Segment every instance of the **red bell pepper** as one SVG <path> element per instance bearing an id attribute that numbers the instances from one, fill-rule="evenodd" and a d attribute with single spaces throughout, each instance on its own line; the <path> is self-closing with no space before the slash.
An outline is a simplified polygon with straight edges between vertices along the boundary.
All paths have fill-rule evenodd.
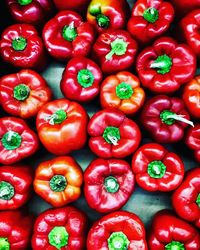
<path id="1" fill-rule="evenodd" d="M 87 126 L 88 116 L 86 112 L 83 107 L 79 104 L 75 102 L 71 102 L 66 99 L 59 99 L 48 103 L 43 106 L 38 113 L 36 122 L 38 134 L 41 141 L 48 151 L 56 155 L 65 155 L 69 153 L 74 150 L 77 150 L 83 147 L 86 141 L 87 137 Z"/>
<path id="2" fill-rule="evenodd" d="M 124 211 L 118 211 L 109 214 L 103 217 L 93 225 L 89 232 L 87 240 L 87 250 L 101 249 L 104 250 L 113 250 L 117 249 L 122 250 L 122 249 L 133 250 L 148 250 L 145 238 L 146 232 L 145 234 L 145 229 L 143 224 L 139 217 L 133 213 L 128 212 Z"/>
<path id="3" fill-rule="evenodd" d="M 188 13 L 192 11 L 193 10 L 200 8 L 200 0 L 170 0 L 172 3 L 176 11 L 176 16 L 178 17 L 183 16 Z"/>
<path id="4" fill-rule="evenodd" d="M 37 136 L 28 126 L 24 120 L 18 118 L 12 117 L 3 117 L 5 118 L 0 118 L 0 164 L 12 164 L 32 155 L 36 152 L 39 146 L 39 142 Z"/>
<path id="5" fill-rule="evenodd" d="M 71 59 L 68 63 L 63 74 L 60 87 L 63 94 L 66 98 L 77 101 L 81 102 L 85 102 L 90 101 L 96 97 L 99 91 L 99 86 L 101 82 L 102 78 L 102 74 L 101 70 L 97 64 L 93 61 L 87 58 L 81 57 L 78 57 Z"/>
<path id="6" fill-rule="evenodd" d="M 178 218 L 171 211 L 167 210 L 162 210 L 155 214 L 153 219 L 151 228 L 149 232 L 150 233 L 148 241 L 149 250 L 165 250 L 163 249 L 170 250 L 200 250 L 200 241 L 199 234 L 195 228 L 186 222 Z"/>
<path id="7" fill-rule="evenodd" d="M 62 10 L 72 10 L 77 11 L 81 13 L 83 13 L 90 1 L 91 0 L 81 0 L 69 1 L 57 0 L 53 0 L 54 4 L 56 5 L 57 9 Z"/>
<path id="8" fill-rule="evenodd" d="M 173 207 L 178 215 L 184 219 L 195 224 L 196 226 L 200 228 L 200 168 L 193 168 L 195 169 L 191 169 L 187 174 L 186 177 L 182 183 L 177 190 L 173 193 L 172 200 Z"/>
<path id="9" fill-rule="evenodd" d="M 0 54 L 3 60 L 8 63 L 15 67 L 24 68 L 34 68 L 39 70 L 43 69 L 46 64 L 46 56 L 43 43 L 41 38 L 39 37 L 38 33 L 34 27 L 34 26 L 27 24 L 15 24 L 8 27 L 3 31 L 0 42 Z"/>
<path id="10" fill-rule="evenodd" d="M 118 159 L 111 159 L 107 160 L 101 159 L 97 159 L 92 161 L 84 173 L 84 191 L 85 197 L 90 207 L 101 213 L 106 213 L 114 211 L 119 209 L 124 206 L 132 194 L 134 190 L 134 176 L 131 170 L 130 166 L 126 161 Z"/>
<path id="11" fill-rule="evenodd" d="M 22 70 L 15 74 L 11 74 L 3 76 L 0 80 L 0 101 L 5 111 L 12 115 L 21 117 L 22 118 L 29 118 L 35 116 L 38 112 L 41 107 L 51 99 L 52 94 L 50 89 L 47 85 L 45 79 L 36 72 L 31 70 Z"/>
<path id="12" fill-rule="evenodd" d="M 134 154 L 132 160 L 132 170 L 136 177 L 136 181 L 139 186 L 148 191 L 159 191 L 166 192 L 171 191 L 177 188 L 181 183 L 183 179 L 184 175 L 184 164 L 180 157 L 176 154 L 167 150 L 162 146 L 158 144 L 154 143 L 149 143 L 140 147 Z"/>
<path id="13" fill-rule="evenodd" d="M 194 76 L 196 69 L 196 59 L 195 55 L 191 49 L 187 45 L 181 44 L 177 44 L 176 41 L 169 37 L 162 37 L 164 38 L 157 39 L 151 47 L 147 47 L 140 53 L 138 57 L 136 66 L 138 74 L 143 86 L 147 88 L 154 93 L 160 93 L 167 94 L 172 93 L 179 89 L 181 85 L 186 83 L 191 80 Z"/>
<path id="14" fill-rule="evenodd" d="M 33 178 L 33 172 L 30 166 L 26 166 L 19 165 L 15 166 L 1 166 L 0 169 L 0 210 L 8 210 L 20 208 L 23 205 L 28 201 L 31 195 L 32 186 Z"/>
<path id="15" fill-rule="evenodd" d="M 141 116 L 141 122 L 146 130 L 147 130 L 156 142 L 161 143 L 175 143 L 179 141 L 183 138 L 185 129 L 188 125 L 194 126 L 192 121 L 188 120 L 190 119 L 188 112 L 185 109 L 183 101 L 179 98 L 174 97 L 170 97 L 163 95 L 158 95 L 148 100 L 145 105 L 142 111 Z"/>
<path id="16" fill-rule="evenodd" d="M 105 158 L 123 158 L 131 154 L 136 150 L 140 143 L 141 139 L 141 133 L 139 128 L 135 122 L 127 118 L 124 113 L 116 109 L 104 109 L 94 114 L 89 122 L 88 127 L 88 132 L 91 138 L 89 140 L 89 146 L 93 153 L 94 153 L 100 157 Z"/>
<path id="17" fill-rule="evenodd" d="M 171 23 L 172 23 L 174 16 L 174 11 L 173 6 L 169 3 L 165 1 L 161 0 L 138 0 L 134 5 L 132 11 L 132 15 L 128 22 L 127 27 L 128 30 L 133 37 L 134 38 L 140 43 L 145 44 L 149 43 L 165 33 L 169 28 Z"/>
<path id="18" fill-rule="evenodd" d="M 100 65 L 103 72 L 103 73 L 108 74 L 112 74 L 122 70 L 126 70 L 132 67 L 132 66 L 134 62 L 137 50 L 137 44 L 134 39 L 132 39 L 130 35 L 127 31 L 123 30 L 115 30 L 113 31 L 109 31 L 102 34 L 98 37 L 94 45 L 93 50 L 93 56 L 95 59 Z"/>
<path id="19" fill-rule="evenodd" d="M 25 250 L 29 249 L 29 245 L 30 243 L 32 230 L 34 219 L 32 215 L 28 215 L 21 211 L 17 210 L 15 211 L 1 211 L 0 214 L 0 246 L 2 250 Z"/>
<path id="20" fill-rule="evenodd" d="M 52 19 L 47 22 L 43 29 L 43 39 L 46 47 L 50 55 L 56 59 L 65 62 L 72 57 L 79 56 L 88 56 L 92 47 L 94 40 L 95 35 L 92 25 L 87 22 L 83 22 L 82 17 L 75 12 L 71 11 L 61 11 Z"/>

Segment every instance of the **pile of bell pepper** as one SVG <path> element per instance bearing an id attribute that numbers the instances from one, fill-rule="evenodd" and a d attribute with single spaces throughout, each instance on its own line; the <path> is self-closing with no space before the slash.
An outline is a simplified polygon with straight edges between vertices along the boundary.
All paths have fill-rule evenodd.
<path id="1" fill-rule="evenodd" d="M 54 250 L 95 250 L 200 250 L 200 160 L 200 77 L 198 70 L 200 63 L 200 0 L 78 0 L 74 1 L 52 0 L 8 0 L 0 7 L 2 12 L 10 11 L 0 35 L 0 59 L 7 72 L 1 72 L 0 83 L 0 250 Z M 164 206 L 162 210 L 156 210 L 152 218 L 146 218 L 148 228 L 141 219 L 142 212 L 148 214 L 145 202 L 137 214 L 123 206 L 135 195 L 135 189 L 148 195 L 153 192 L 157 197 L 161 193 L 165 193 L 171 208 Z M 47 68 L 57 62 L 63 70 L 62 77 L 58 79 L 60 91 L 64 97 L 58 98 L 46 76 Z M 50 208 L 35 213 L 31 212 L 29 202 L 38 199 Z M 83 158 L 92 153 L 94 159 L 88 163 L 86 169 L 77 157 L 78 153 Z M 92 212 L 102 218 L 91 221 Z M 193 162 L 194 167 L 190 166 L 189 162 Z"/>

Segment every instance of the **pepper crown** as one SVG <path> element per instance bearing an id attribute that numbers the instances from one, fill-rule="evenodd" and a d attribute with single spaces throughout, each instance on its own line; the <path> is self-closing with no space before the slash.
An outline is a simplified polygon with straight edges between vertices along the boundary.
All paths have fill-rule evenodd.
<path id="1" fill-rule="evenodd" d="M 163 161 L 153 161 L 148 164 L 148 168 L 147 171 L 150 176 L 150 177 L 158 179 L 163 177 L 164 176 L 166 171 L 166 166 L 161 162 Z"/>
<path id="2" fill-rule="evenodd" d="M 58 110 L 50 116 L 48 116 L 44 119 L 49 122 L 50 125 L 60 124 L 65 120 L 67 119 L 67 115 L 65 111 L 61 109 Z"/>
<path id="3" fill-rule="evenodd" d="M 22 142 L 22 137 L 16 132 L 12 131 L 8 131 L 8 132 L 4 134 L 1 140 L 3 146 L 8 150 L 13 150 L 19 148 Z"/>
<path id="4" fill-rule="evenodd" d="M 67 183 L 66 178 L 62 175 L 54 175 L 51 179 L 49 183 L 51 190 L 55 192 L 59 192 L 64 191 L 67 185 Z"/>
<path id="5" fill-rule="evenodd" d="M 55 248 L 60 250 L 63 247 L 68 245 L 69 234 L 68 233 L 66 230 L 66 228 L 61 226 L 56 226 L 58 227 L 54 227 L 50 232 L 48 236 L 49 242 L 49 244 L 55 247 Z"/>
<path id="6" fill-rule="evenodd" d="M 79 71 L 77 77 L 78 82 L 83 88 L 87 88 L 92 86 L 94 82 L 94 76 L 92 72 L 90 70 L 86 69 L 83 69 Z"/>
<path id="7" fill-rule="evenodd" d="M 158 56 L 156 60 L 155 61 L 151 63 L 150 68 L 156 69 L 157 71 L 157 73 L 162 74 L 166 74 L 166 73 L 170 72 L 171 68 L 173 63 L 172 64 L 172 59 L 168 56 L 165 54 L 164 55 Z"/>
<path id="8" fill-rule="evenodd" d="M 76 28 L 74 26 L 74 22 L 71 22 L 73 23 L 69 23 L 71 24 L 69 25 L 64 26 L 63 30 L 62 31 L 62 35 L 64 39 L 70 42 L 72 42 L 78 35 Z"/>
<path id="9" fill-rule="evenodd" d="M 31 1 L 33 0 L 17 0 L 18 3 L 23 6 L 27 5 L 33 2 Z"/>
<path id="10" fill-rule="evenodd" d="M 0 249 L 3 250 L 10 250 L 10 244 L 8 240 L 8 238 L 0 237 Z"/>
<path id="11" fill-rule="evenodd" d="M 115 55 L 120 56 L 125 54 L 127 50 L 127 45 L 128 47 L 127 41 L 126 43 L 123 39 L 117 38 L 112 42 L 111 41 L 110 47 L 111 45 L 111 49 L 110 52 L 106 55 L 105 59 L 106 57 L 106 60 L 111 60 L 113 55 Z"/>
<path id="12" fill-rule="evenodd" d="M 20 84 L 16 86 L 13 90 L 13 94 L 14 98 L 20 101 L 23 101 L 27 99 L 29 95 L 30 91 L 30 89 L 27 85 L 23 84 Z"/>
<path id="13" fill-rule="evenodd" d="M 159 16 L 159 14 L 158 10 L 152 7 L 146 9 L 145 10 L 143 14 L 144 19 L 150 23 L 154 23 L 158 20 Z"/>
<path id="14" fill-rule="evenodd" d="M 200 207 L 200 193 L 199 193 L 196 200 L 197 205 Z"/>
<path id="15" fill-rule="evenodd" d="M 111 250 L 127 250 L 130 243 L 130 242 L 127 237 L 123 232 L 115 232 L 111 234 L 107 241 L 108 243 L 108 249 Z"/>
<path id="16" fill-rule="evenodd" d="M 116 95 L 121 99 L 128 99 L 133 95 L 134 91 L 131 86 L 131 85 L 124 82 L 120 83 L 120 84 L 116 86 Z"/>
<path id="17" fill-rule="evenodd" d="M 12 186 L 9 182 L 1 181 L 0 184 L 0 199 L 5 200 L 9 200 L 13 197 L 15 192 L 14 189 L 13 184 Z"/>
<path id="18" fill-rule="evenodd" d="M 96 17 L 96 20 L 99 27 L 107 29 L 105 28 L 108 28 L 110 24 L 110 20 L 106 15 L 102 14 L 98 14 Z"/>
<path id="19" fill-rule="evenodd" d="M 27 40 L 23 37 L 21 36 L 12 40 L 12 48 L 16 51 L 22 51 L 26 48 L 27 44 Z"/>
<path id="20" fill-rule="evenodd" d="M 185 250 L 184 244 L 180 242 L 176 241 L 173 241 L 171 242 L 165 246 L 165 250 Z"/>
<path id="21" fill-rule="evenodd" d="M 120 140 L 120 132 L 118 128 L 111 126 L 107 126 L 109 127 L 106 127 L 105 131 L 104 129 L 103 137 L 107 143 L 108 142 L 110 144 L 112 144 L 116 146 L 117 144 L 118 146 L 118 140 Z"/>
<path id="22" fill-rule="evenodd" d="M 118 178 L 112 177 L 114 176 L 110 176 L 106 178 L 105 178 L 104 182 L 104 186 L 107 192 L 110 193 L 116 193 L 119 189 L 120 185 L 119 187 L 119 183 L 117 179 Z"/>

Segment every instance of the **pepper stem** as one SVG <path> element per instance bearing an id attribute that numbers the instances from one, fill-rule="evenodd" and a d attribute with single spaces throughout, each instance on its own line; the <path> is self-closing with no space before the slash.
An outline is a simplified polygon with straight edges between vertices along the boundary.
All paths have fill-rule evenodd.
<path id="1" fill-rule="evenodd" d="M 134 91 L 131 86 L 131 85 L 128 84 L 124 82 L 120 83 L 120 84 L 116 86 L 116 95 L 121 99 L 128 99 L 133 95 Z"/>
<path id="2" fill-rule="evenodd" d="M 153 161 L 148 164 L 148 167 L 147 171 L 150 177 L 158 179 L 163 177 L 164 176 L 166 171 L 166 166 L 161 162 L 163 161 Z"/>
<path id="3" fill-rule="evenodd" d="M 180 242 L 176 241 L 173 241 L 171 242 L 165 246 L 165 250 L 185 250 L 184 244 Z"/>
<path id="4" fill-rule="evenodd" d="M 65 120 L 67 119 L 67 115 L 65 111 L 61 109 L 58 110 L 53 114 L 50 116 L 48 116 L 44 119 L 49 122 L 50 125 L 60 124 Z"/>
<path id="5" fill-rule="evenodd" d="M 157 9 L 151 7 L 146 9 L 145 10 L 143 14 L 144 19 L 150 23 L 154 23 L 158 20 L 159 16 L 159 13 Z"/>
<path id="6" fill-rule="evenodd" d="M 89 7 L 89 13 L 93 16 L 98 16 L 96 15 L 101 14 L 101 5 L 99 4 L 95 4 L 97 5 L 91 5 L 93 6 Z"/>
<path id="7" fill-rule="evenodd" d="M 172 65 L 172 59 L 168 56 L 165 54 L 164 55 L 158 56 L 156 60 L 152 63 L 151 62 L 150 68 L 156 69 L 157 71 L 157 73 L 161 74 L 165 74 L 169 72 L 170 72 Z"/>
<path id="8" fill-rule="evenodd" d="M 49 183 L 51 190 L 55 192 L 59 192 L 64 191 L 67 185 L 67 183 L 66 178 L 62 175 L 54 175 L 51 179 Z"/>
<path id="9" fill-rule="evenodd" d="M 13 93 L 14 98 L 20 101 L 23 101 L 27 99 L 29 95 L 30 91 L 30 88 L 26 85 L 24 84 L 20 84 L 18 85 L 14 88 Z"/>
<path id="10" fill-rule="evenodd" d="M 199 193 L 197 198 L 196 201 L 197 204 L 200 208 L 200 193 Z"/>
<path id="11" fill-rule="evenodd" d="M 69 26 L 66 25 L 66 27 L 65 25 L 62 31 L 62 35 L 64 39 L 70 42 L 72 42 L 78 35 L 77 31 L 74 25 L 74 22 L 71 22 Z"/>
<path id="12" fill-rule="evenodd" d="M 115 232 L 111 234 L 107 241 L 108 243 L 108 249 L 111 250 L 124 250 L 128 249 L 128 247 L 130 243 L 130 242 L 127 237 L 123 232 Z"/>
<path id="13" fill-rule="evenodd" d="M 3 250 L 10 250 L 10 244 L 8 240 L 8 238 L 0 237 L 0 249 Z"/>
<path id="14" fill-rule="evenodd" d="M 16 149 L 20 147 L 22 141 L 22 137 L 16 132 L 12 131 L 8 131 L 10 132 L 5 133 L 2 138 L 1 141 L 3 146 L 8 150 L 12 150 Z"/>
<path id="15" fill-rule="evenodd" d="M 61 249 L 63 247 L 67 246 L 68 244 L 69 235 L 67 231 L 66 232 L 66 228 L 61 226 L 56 226 L 58 227 L 55 227 L 51 230 L 49 234 L 48 233 L 49 244 L 53 246 L 57 249 Z"/>
<path id="16" fill-rule="evenodd" d="M 33 0 L 17 0 L 18 3 L 23 6 L 27 5 L 33 2 L 31 1 Z"/>
<path id="17" fill-rule="evenodd" d="M 27 44 L 27 42 L 25 38 L 21 36 L 12 40 L 12 48 L 16 51 L 22 51 L 26 48 Z"/>
<path id="18" fill-rule="evenodd" d="M 97 23 L 99 27 L 104 28 L 105 28 L 105 29 L 109 27 L 110 23 L 110 19 L 106 16 L 102 14 L 98 14 L 96 18 Z"/>
<path id="19" fill-rule="evenodd" d="M 104 186 L 107 192 L 110 193 L 116 193 L 119 189 L 120 185 L 119 187 L 119 183 L 117 179 L 118 178 L 112 177 L 114 176 L 110 176 L 106 178 L 105 178 L 104 182 Z"/>
<path id="20" fill-rule="evenodd" d="M 77 77 L 78 82 L 82 87 L 87 88 L 92 86 L 94 82 L 94 77 L 93 73 L 89 70 L 87 69 L 83 69 L 79 71 Z"/>
<path id="21" fill-rule="evenodd" d="M 0 199 L 6 200 L 10 200 L 14 195 L 15 191 L 14 190 L 13 184 L 12 186 L 9 182 L 1 181 L 0 184 Z"/>
<path id="22" fill-rule="evenodd" d="M 116 38 L 118 39 L 116 39 L 112 42 L 111 42 L 110 46 L 111 44 L 111 51 L 107 54 L 105 58 L 107 59 L 105 60 L 111 60 L 113 55 L 115 55 L 120 56 L 125 54 L 127 50 L 127 46 L 128 46 L 127 42 L 126 42 L 122 39 Z"/>
<path id="23" fill-rule="evenodd" d="M 118 145 L 118 140 L 120 140 L 120 132 L 118 128 L 110 126 L 106 127 L 105 131 L 104 129 L 103 137 L 107 143 L 108 142 L 109 144 L 113 144 L 114 146 Z"/>

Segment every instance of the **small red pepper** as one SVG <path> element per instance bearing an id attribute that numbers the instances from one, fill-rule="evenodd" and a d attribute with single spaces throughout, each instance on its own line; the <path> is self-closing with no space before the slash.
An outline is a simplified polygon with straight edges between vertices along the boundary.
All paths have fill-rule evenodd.
<path id="1" fill-rule="evenodd" d="M 87 58 L 81 57 L 75 57 L 77 58 L 72 58 L 68 63 L 62 76 L 61 85 L 61 90 L 64 96 L 69 99 L 81 102 L 85 102 L 90 101 L 96 97 L 99 92 L 99 86 L 101 82 L 102 78 L 102 74 L 101 70 L 97 64 L 93 61 Z"/>
<path id="2" fill-rule="evenodd" d="M 126 161 L 118 159 L 111 159 L 107 160 L 103 159 L 97 159 L 92 161 L 84 173 L 84 191 L 85 197 L 90 207 L 101 213 L 106 213 L 114 211 L 119 209 L 124 206 L 132 194 L 134 190 L 134 176 L 131 170 L 130 166 Z"/>
<path id="3" fill-rule="evenodd" d="M 38 112 L 41 107 L 51 99 L 52 94 L 50 89 L 47 85 L 45 79 L 36 72 L 31 70 L 22 70 L 18 72 L 19 73 L 6 75 L 0 78 L 0 101 L 5 111 L 12 115 L 20 117 L 26 119 L 35 116 Z"/>
<path id="4" fill-rule="evenodd" d="M 37 136 L 28 126 L 25 121 L 19 118 L 11 117 L 3 117 L 5 118 L 0 118 L 0 164 L 12 164 L 32 155 L 36 152 L 39 146 L 39 142 Z"/>
<path id="5" fill-rule="evenodd" d="M 132 67 L 133 63 L 134 63 L 137 50 L 137 44 L 135 40 L 131 38 L 130 34 L 127 31 L 123 30 L 116 30 L 112 31 L 108 31 L 100 35 L 97 39 L 94 45 L 93 50 L 93 55 L 95 59 L 100 65 L 103 72 L 103 73 L 107 74 L 111 74 L 116 73 L 119 71 L 126 70 Z"/>
<path id="6" fill-rule="evenodd" d="M 79 56 L 88 56 L 92 47 L 94 40 L 95 35 L 92 25 L 87 22 L 83 22 L 82 17 L 78 13 L 71 11 L 61 11 L 52 19 L 47 22 L 43 29 L 43 39 L 46 47 L 50 55 L 56 59 L 60 61 L 66 62 L 68 60 L 72 57 Z"/>
<path id="7" fill-rule="evenodd" d="M 183 16 L 188 13 L 192 11 L 193 10 L 200 8 L 200 0 L 170 0 L 172 3 L 176 11 L 176 16 L 178 17 Z"/>
<path id="8" fill-rule="evenodd" d="M 196 59 L 195 55 L 191 49 L 187 45 L 183 44 L 177 44 L 176 41 L 169 37 L 164 37 L 156 40 L 153 45 L 144 49 L 139 55 L 137 59 L 137 64 L 136 66 L 139 77 L 143 86 L 147 88 L 154 93 L 160 93 L 167 94 L 172 93 L 179 89 L 181 85 L 186 83 L 191 80 L 194 76 L 196 69 Z"/>
<path id="9" fill-rule="evenodd" d="M 91 138 L 89 140 L 89 146 L 93 153 L 94 153 L 100 157 L 105 158 L 123 158 L 131 154 L 136 150 L 140 143 L 141 139 L 141 133 L 139 128 L 135 122 L 127 118 L 124 113 L 116 109 L 105 109 L 100 111 L 93 115 L 88 125 L 88 132 Z"/>
<path id="10" fill-rule="evenodd" d="M 172 152 L 167 151 L 164 147 L 158 144 L 154 143 L 149 143 L 140 147 L 134 154 L 132 160 L 132 166 L 133 172 L 136 177 L 136 181 L 139 186 L 148 191 L 159 191 L 166 192 L 171 191 L 177 188 L 181 183 L 183 179 L 184 175 L 184 164 L 178 155 Z"/>
<path id="11" fill-rule="evenodd" d="M 83 13 L 87 7 L 88 3 L 89 5 L 90 0 L 81 0 L 69 1 L 57 0 L 53 0 L 53 1 L 56 6 L 58 10 L 72 10 L 77 11 L 81 13 Z"/>
<path id="12" fill-rule="evenodd" d="M 195 224 L 196 226 L 200 228 L 200 167 L 192 169 L 187 173 L 186 177 L 182 183 L 177 190 L 173 193 L 172 200 L 173 207 L 178 215 L 184 219 Z"/>

